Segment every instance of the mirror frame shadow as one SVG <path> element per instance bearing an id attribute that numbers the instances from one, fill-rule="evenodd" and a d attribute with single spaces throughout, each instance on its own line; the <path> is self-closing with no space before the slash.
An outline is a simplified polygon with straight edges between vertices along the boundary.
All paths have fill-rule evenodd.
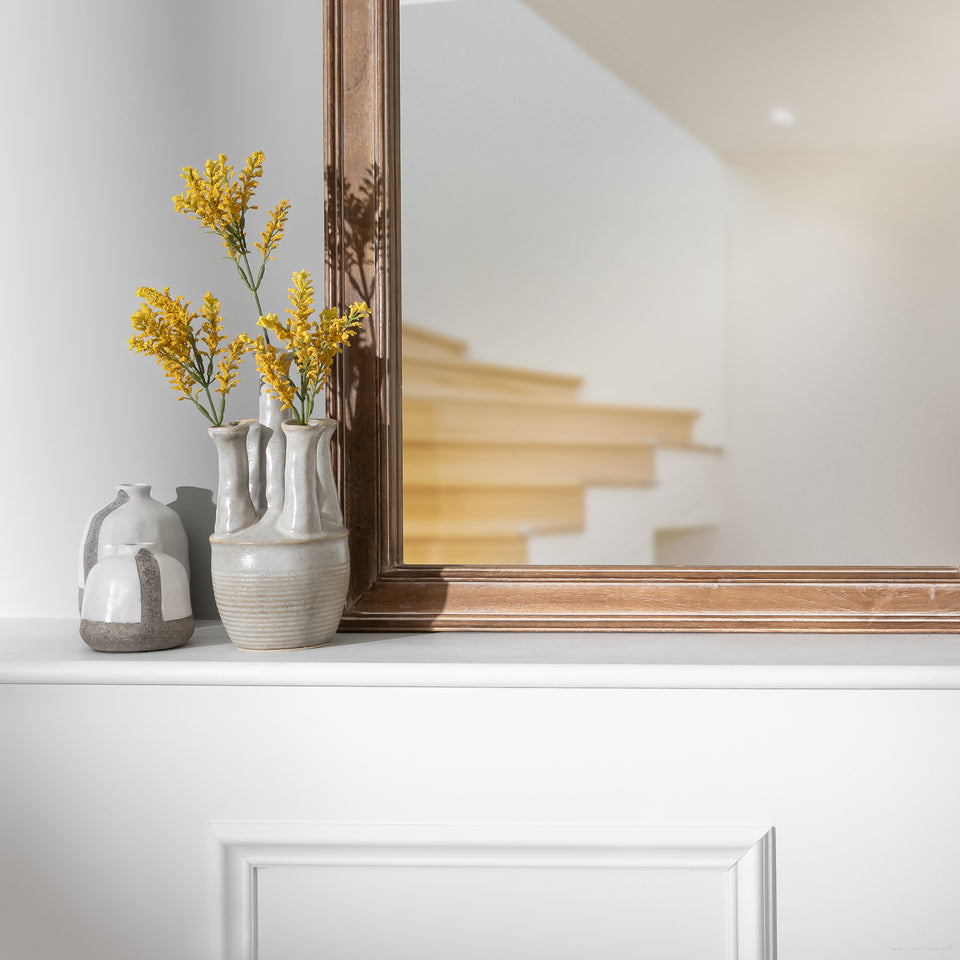
<path id="1" fill-rule="evenodd" d="M 337 471 L 350 543 L 352 574 L 342 630 L 372 631 L 483 630 L 552 631 L 960 632 L 960 567 L 564 567 L 414 566 L 402 563 L 402 504 L 400 338 L 399 0 L 324 0 L 325 36 L 324 71 L 327 262 L 326 303 L 339 306 L 367 298 L 373 311 L 367 331 L 338 359 L 328 396 L 328 416 L 338 419 Z"/>

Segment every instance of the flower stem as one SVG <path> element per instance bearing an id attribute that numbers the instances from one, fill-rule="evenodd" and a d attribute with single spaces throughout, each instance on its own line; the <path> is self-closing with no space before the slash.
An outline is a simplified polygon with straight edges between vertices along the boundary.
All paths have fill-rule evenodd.
<path id="1" fill-rule="evenodd" d="M 247 274 L 244 278 L 255 299 L 258 312 L 258 319 L 264 315 L 258 293 L 259 286 L 262 280 L 263 274 L 262 268 L 258 279 L 254 281 L 252 268 L 251 268 L 246 251 L 241 253 L 246 268 Z M 270 343 L 269 333 L 265 328 L 263 333 L 266 344 Z"/>

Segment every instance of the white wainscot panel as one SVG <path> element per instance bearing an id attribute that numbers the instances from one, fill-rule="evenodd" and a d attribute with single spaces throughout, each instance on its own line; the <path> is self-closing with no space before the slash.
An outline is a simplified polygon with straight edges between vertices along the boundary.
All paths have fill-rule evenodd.
<path id="1" fill-rule="evenodd" d="M 537 957 L 589 960 L 634 960 L 638 957 L 674 960 L 773 960 L 775 953 L 775 896 L 773 829 L 753 826 L 521 825 L 393 825 L 216 823 L 223 911 L 223 956 L 228 960 L 448 960 L 526 960 Z"/>

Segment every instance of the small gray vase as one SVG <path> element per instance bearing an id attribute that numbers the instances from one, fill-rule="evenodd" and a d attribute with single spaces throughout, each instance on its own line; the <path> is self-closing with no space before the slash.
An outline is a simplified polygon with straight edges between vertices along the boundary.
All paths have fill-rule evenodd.
<path id="1" fill-rule="evenodd" d="M 146 483 L 118 483 L 114 500 L 99 510 L 88 519 L 81 539 L 79 581 L 79 602 L 82 607 L 85 584 L 91 570 L 98 561 L 117 553 L 124 543 L 152 543 L 162 552 L 173 556 L 183 565 L 188 577 L 190 572 L 188 539 L 181 518 L 174 510 L 151 497 L 151 485 Z"/>
<path id="2" fill-rule="evenodd" d="M 155 543 L 121 544 L 116 552 L 100 560 L 90 571 L 82 603 L 80 630 L 81 637 L 92 649 L 102 652 L 142 652 L 174 648 L 183 645 L 193 633 L 194 621 L 190 605 L 189 585 L 184 567 L 176 558 L 158 550 Z"/>

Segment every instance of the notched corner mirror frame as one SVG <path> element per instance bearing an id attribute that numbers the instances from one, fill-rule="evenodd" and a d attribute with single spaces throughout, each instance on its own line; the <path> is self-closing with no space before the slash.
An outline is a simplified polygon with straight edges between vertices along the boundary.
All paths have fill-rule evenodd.
<path id="1" fill-rule="evenodd" d="M 351 585 L 342 630 L 519 630 L 937 632 L 960 632 L 960 571 L 957 567 L 679 568 L 403 566 L 402 561 L 400 384 L 399 153 L 399 12 L 397 0 L 325 0 L 325 172 L 327 179 L 327 303 L 340 306 L 366 298 L 373 312 L 366 335 L 340 357 L 329 399 L 329 415 L 340 421 L 338 472 L 352 559 Z"/>

